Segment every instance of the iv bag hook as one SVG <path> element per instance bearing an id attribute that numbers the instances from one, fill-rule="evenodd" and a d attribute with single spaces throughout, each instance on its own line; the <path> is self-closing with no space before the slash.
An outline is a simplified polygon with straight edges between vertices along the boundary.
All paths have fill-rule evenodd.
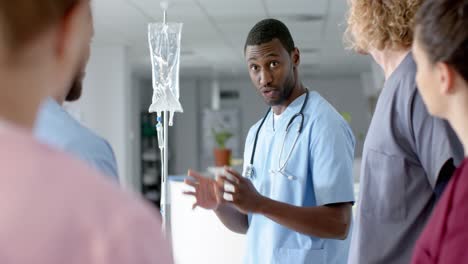
<path id="1" fill-rule="evenodd" d="M 160 6 L 163 11 L 163 23 L 166 24 L 167 24 L 167 11 L 169 4 L 167 1 L 162 1 L 161 3 L 160 1 Z"/>

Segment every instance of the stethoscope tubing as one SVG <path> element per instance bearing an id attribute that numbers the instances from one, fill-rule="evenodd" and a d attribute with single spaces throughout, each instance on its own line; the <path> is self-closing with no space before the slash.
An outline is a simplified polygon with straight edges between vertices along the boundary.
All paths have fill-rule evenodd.
<path id="1" fill-rule="evenodd" d="M 309 94 L 309 92 L 306 88 L 306 96 L 304 101 L 299 112 L 294 115 L 289 121 L 286 128 L 286 131 L 281 149 L 279 158 L 281 162 L 281 158 L 283 151 L 284 145 L 288 131 L 291 128 L 293 121 L 298 117 L 302 118 L 298 129 L 297 134 L 292 147 L 287 156 L 286 160 L 282 166 L 280 166 L 280 172 L 284 169 L 287 163 L 290 158 L 300 135 L 302 133 L 304 121 L 304 115 L 303 113 L 306 105 L 307 105 Z M 254 144 L 250 160 L 248 167 L 249 170 L 253 170 L 253 165 L 257 146 L 259 134 L 268 116 L 271 111 L 271 106 L 267 111 L 262 120 L 257 130 L 255 135 Z M 247 176 L 254 177 L 253 171 L 247 173 Z"/>

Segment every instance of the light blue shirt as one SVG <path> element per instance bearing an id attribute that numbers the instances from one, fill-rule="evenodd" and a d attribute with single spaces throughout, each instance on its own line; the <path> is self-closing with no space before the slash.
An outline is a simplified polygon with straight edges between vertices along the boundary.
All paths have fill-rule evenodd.
<path id="1" fill-rule="evenodd" d="M 324 99 L 317 92 L 310 92 L 308 102 L 304 110 L 304 128 L 285 168 L 286 177 L 279 173 L 273 174 L 269 170 L 277 171 L 279 166 L 279 154 L 284 143 L 284 148 L 280 163 L 283 163 L 293 144 L 301 118 L 296 118 L 284 142 L 285 132 L 287 124 L 294 115 L 299 112 L 305 99 L 305 94 L 291 103 L 278 120 L 273 121 L 273 113 L 269 114 L 259 134 L 257 148 L 254 160 L 254 166 L 256 175 L 252 181 L 257 190 L 263 195 L 277 201 L 303 207 L 311 207 L 344 202 L 354 202 L 352 167 L 354 156 L 355 139 L 348 125 L 337 111 Z M 250 214 L 245 263 L 251 264 L 264 263 L 293 263 L 340 264 L 347 262 L 351 231 L 346 240 L 323 239 L 299 233 L 281 225 L 260 214 Z M 247 137 L 244 158 L 246 162 L 250 161 L 255 135 L 260 123 L 260 121 L 251 128 Z M 292 176 L 290 180 L 287 176 Z"/>
<path id="2" fill-rule="evenodd" d="M 48 98 L 43 102 L 37 119 L 34 134 L 42 142 L 69 153 L 86 162 L 100 171 L 118 181 L 118 176 L 116 160 L 112 149 L 108 142 L 94 133 L 90 130 L 82 125 L 60 106 L 55 100 Z"/>

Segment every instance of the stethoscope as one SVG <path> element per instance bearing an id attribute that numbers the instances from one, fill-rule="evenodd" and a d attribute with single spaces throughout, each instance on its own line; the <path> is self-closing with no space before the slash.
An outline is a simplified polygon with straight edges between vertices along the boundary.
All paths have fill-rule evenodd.
<path id="1" fill-rule="evenodd" d="M 270 169 L 270 173 L 273 174 L 277 172 L 281 174 L 290 180 L 295 180 L 297 177 L 285 174 L 285 169 L 295 147 L 299 137 L 302 132 L 303 128 L 304 120 L 304 116 L 303 112 L 308 101 L 309 93 L 307 88 L 305 98 L 303 103 L 299 112 L 292 116 L 287 125 L 286 130 L 281 148 L 279 155 L 279 162 L 278 160 L 279 167 L 277 171 L 271 170 Z M 267 118 L 271 111 L 271 108 L 269 108 L 262 120 L 256 132 L 250 162 L 246 167 L 244 173 L 244 177 L 248 178 L 252 180 L 256 178 L 256 174 L 255 169 L 253 165 L 258 141 L 259 134 Z M 281 158 L 283 153 L 286 137 L 291 127 L 293 122 L 297 118 L 301 118 L 300 124 L 298 128 L 297 133 L 292 146 L 287 156 L 283 163 L 281 163 Z"/>

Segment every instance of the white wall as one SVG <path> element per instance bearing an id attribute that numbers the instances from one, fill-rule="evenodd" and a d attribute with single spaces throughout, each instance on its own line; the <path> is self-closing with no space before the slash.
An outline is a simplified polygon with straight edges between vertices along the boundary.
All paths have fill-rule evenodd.
<path id="1" fill-rule="evenodd" d="M 170 138 L 172 154 L 171 165 L 171 172 L 175 174 L 185 174 L 189 168 L 197 169 L 199 168 L 200 144 L 201 134 L 200 130 L 201 126 L 200 122 L 201 110 L 199 103 L 200 96 L 205 96 L 200 94 L 197 88 L 198 86 L 198 81 L 193 79 L 181 80 L 180 85 L 180 101 L 184 108 L 184 113 L 182 114 L 177 113 L 174 120 L 174 126 L 171 130 Z"/>
<path id="2" fill-rule="evenodd" d="M 363 141 L 367 132 L 371 118 L 371 113 L 367 98 L 365 97 L 360 76 L 355 77 L 329 78 L 312 78 L 314 77 L 305 78 L 304 82 L 310 89 L 318 92 L 326 99 L 340 112 L 348 112 L 351 114 L 352 118 L 350 125 L 357 140 L 355 156 L 358 157 L 362 156 Z"/>
<path id="3" fill-rule="evenodd" d="M 92 55 L 87 68 L 87 75 L 84 81 L 84 89 L 83 96 L 77 104 L 79 109 L 82 122 L 87 126 L 110 142 L 114 150 L 117 160 L 120 179 L 123 186 L 131 189 L 136 188 L 134 179 L 137 172 L 135 170 L 136 166 L 135 162 L 136 158 L 134 154 L 135 139 L 137 134 L 134 117 L 135 109 L 131 106 L 139 105 L 139 100 L 138 89 L 132 89 L 131 70 L 127 58 L 127 49 L 122 46 L 93 46 L 92 51 Z"/>
<path id="4" fill-rule="evenodd" d="M 129 98 L 130 114 L 129 118 L 130 122 L 129 134 L 130 155 L 129 159 L 131 164 L 130 172 L 127 176 L 129 183 L 135 191 L 140 191 L 140 182 L 141 162 L 140 158 L 141 140 L 140 136 L 141 134 L 140 114 L 141 96 L 141 91 L 139 82 L 139 78 L 134 74 L 132 74 L 131 81 L 131 85 L 128 90 L 129 92 Z"/>
<path id="5" fill-rule="evenodd" d="M 221 108 L 227 109 L 236 108 L 241 110 L 240 114 L 241 122 L 241 137 L 243 142 L 251 126 L 261 118 L 262 118 L 267 108 L 260 96 L 256 93 L 248 76 L 238 78 L 222 78 L 220 81 L 220 91 L 228 91 L 232 90 L 239 91 L 239 100 L 221 101 Z M 211 99 L 211 80 L 205 80 L 200 82 L 200 91 L 203 108 L 209 108 Z M 241 149 L 243 150 L 243 145 Z"/>

